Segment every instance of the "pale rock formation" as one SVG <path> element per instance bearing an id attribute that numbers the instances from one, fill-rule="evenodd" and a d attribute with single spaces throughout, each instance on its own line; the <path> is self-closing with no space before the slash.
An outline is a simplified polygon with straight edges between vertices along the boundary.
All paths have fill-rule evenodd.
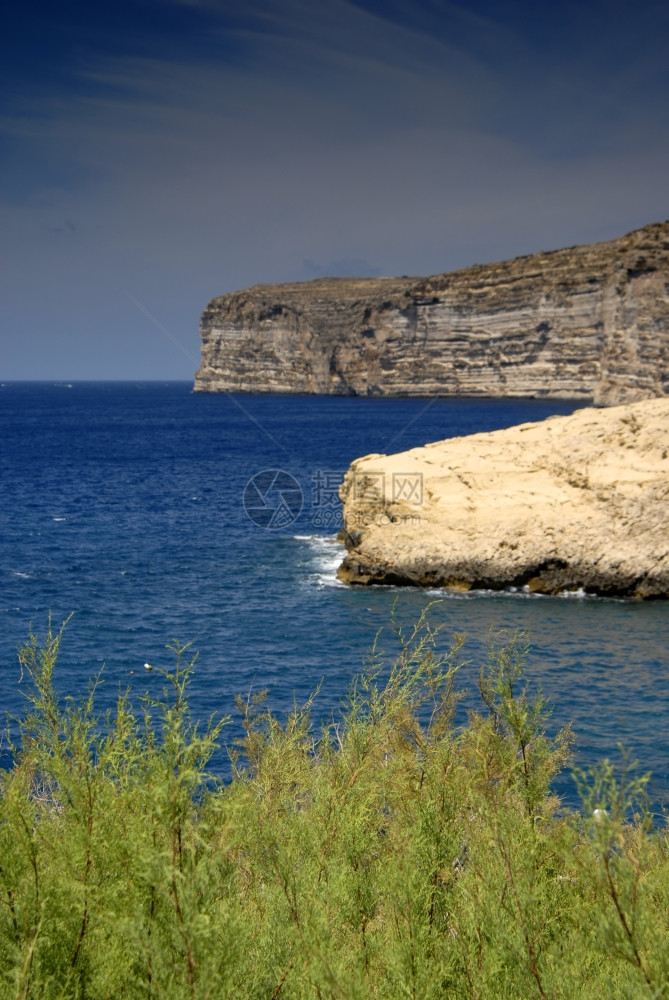
<path id="1" fill-rule="evenodd" d="M 202 362 L 195 379 L 196 391 L 307 393 L 371 395 L 425 395 L 575 398 L 606 405 L 669 394 L 669 222 L 650 225 L 613 241 L 538 254 L 426 278 L 326 279 L 283 285 L 260 285 L 211 300 L 201 318 Z"/>
<path id="2" fill-rule="evenodd" d="M 549 594 L 578 589 L 599 594 L 648 598 L 669 596 L 669 399 L 662 398 L 605 409 L 582 409 L 566 417 L 557 417 L 504 430 L 451 439 L 390 456 L 370 455 L 352 463 L 341 489 L 344 511 L 343 539 L 349 551 L 337 575 L 349 584 L 391 584 L 470 589 L 524 588 Z"/>

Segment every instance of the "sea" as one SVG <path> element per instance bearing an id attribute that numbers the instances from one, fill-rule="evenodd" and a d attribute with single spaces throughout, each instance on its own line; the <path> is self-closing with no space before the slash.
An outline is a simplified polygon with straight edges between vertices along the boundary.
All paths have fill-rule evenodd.
<path id="1" fill-rule="evenodd" d="M 175 662 L 174 642 L 188 646 L 187 657 L 197 654 L 189 691 L 193 716 L 206 720 L 212 713 L 232 716 L 210 767 L 225 781 L 230 775 L 229 749 L 240 735 L 234 701 L 267 690 L 268 705 L 281 719 L 314 695 L 312 714 L 315 727 L 339 717 L 354 678 L 365 668 L 374 639 L 388 664 L 397 653 L 393 621 L 408 631 L 425 609 L 445 652 L 454 634 L 466 634 L 457 681 L 464 694 L 455 723 L 465 725 L 468 712 L 478 707 L 476 681 L 491 645 L 521 631 L 530 645 L 524 676 L 530 693 L 542 692 L 552 705 L 549 735 L 570 722 L 575 735 L 575 766 L 585 769 L 625 755 L 651 776 L 648 793 L 658 821 L 669 799 L 669 603 L 604 599 L 580 593 L 548 597 L 519 592 L 453 593 L 406 588 L 352 588 L 339 583 L 335 572 L 345 552 L 336 537 L 342 521 L 337 489 L 351 461 L 368 453 L 393 453 L 434 441 L 570 413 L 581 403 L 550 400 L 417 399 L 259 395 L 195 394 L 187 382 L 15 382 L 0 386 L 0 708 L 8 722 L 0 748 L 0 766 L 12 766 L 8 740 L 26 706 L 26 686 L 16 651 L 32 633 L 43 636 L 50 618 L 56 629 L 68 618 L 55 677 L 61 697 L 82 698 L 97 676 L 96 705 L 101 713 L 113 707 L 120 692 L 158 697 Z M 557 780 L 554 788 L 568 808 L 580 807 L 575 781 L 569 768 Z"/>

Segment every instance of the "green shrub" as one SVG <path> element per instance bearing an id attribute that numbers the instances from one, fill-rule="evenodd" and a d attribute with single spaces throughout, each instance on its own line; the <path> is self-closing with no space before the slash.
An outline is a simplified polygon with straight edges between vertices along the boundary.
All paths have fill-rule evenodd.
<path id="1" fill-rule="evenodd" d="M 245 734 L 232 754 L 233 778 L 225 785 L 206 772 L 226 718 L 200 729 L 190 716 L 186 695 L 192 666 L 175 644 L 176 665 L 159 700 L 134 708 L 125 696 L 104 719 L 94 713 L 95 682 L 81 702 L 59 699 L 52 680 L 63 632 L 30 639 L 19 655 L 33 686 L 13 766 L 0 777 L 0 998 L 228 998 L 232 1000 L 295 1000 L 569 998 L 665 997 L 669 995 L 669 869 L 666 830 L 652 830 L 644 800 L 645 779 L 615 772 L 610 763 L 579 777 L 583 814 L 565 812 L 550 787 L 555 775 L 569 763 L 570 730 L 548 736 L 549 706 L 522 686 L 524 647 L 518 637 L 492 650 L 478 677 L 481 707 L 462 728 L 454 724 L 460 637 L 446 651 L 424 615 L 408 635 L 397 625 L 398 658 L 388 665 L 376 649 L 352 688 L 346 713 L 318 732 L 310 720 L 313 699 L 280 723 L 259 697 L 238 703 Z"/>

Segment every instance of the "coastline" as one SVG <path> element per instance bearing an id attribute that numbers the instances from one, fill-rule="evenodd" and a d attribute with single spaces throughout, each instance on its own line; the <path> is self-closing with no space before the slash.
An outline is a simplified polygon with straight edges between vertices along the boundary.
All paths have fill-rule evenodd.
<path id="1" fill-rule="evenodd" d="M 338 572 L 339 579 L 354 586 L 379 584 L 462 590 L 502 590 L 513 587 L 544 594 L 579 591 L 607 596 L 663 599 L 669 597 L 669 550 L 667 543 L 669 500 L 668 399 L 656 399 L 603 410 L 591 408 L 506 430 L 446 440 L 394 455 L 369 455 L 352 463 L 341 490 L 344 512 L 341 539 L 349 550 Z"/>

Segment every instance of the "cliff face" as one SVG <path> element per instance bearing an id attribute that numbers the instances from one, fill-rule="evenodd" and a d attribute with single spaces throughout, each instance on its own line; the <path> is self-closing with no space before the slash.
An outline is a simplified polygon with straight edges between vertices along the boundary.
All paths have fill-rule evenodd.
<path id="1" fill-rule="evenodd" d="M 669 398 L 639 402 L 609 409 L 583 409 L 573 414 L 503 430 L 447 440 L 391 456 L 370 455 L 353 463 L 339 492 L 344 503 L 342 537 L 349 551 L 337 575 L 349 584 L 394 584 L 467 590 L 515 587 L 548 594 L 581 589 L 598 594 L 650 598 L 669 597 Z"/>
<path id="2" fill-rule="evenodd" d="M 260 285 L 211 300 L 201 318 L 202 362 L 194 383 L 197 391 L 285 392 L 372 395 L 478 395 L 492 397 L 532 396 L 593 399 L 600 406 L 669 394 L 669 222 L 653 224 L 614 241 L 537 254 L 427 278 L 329 279 L 282 285 Z"/>

